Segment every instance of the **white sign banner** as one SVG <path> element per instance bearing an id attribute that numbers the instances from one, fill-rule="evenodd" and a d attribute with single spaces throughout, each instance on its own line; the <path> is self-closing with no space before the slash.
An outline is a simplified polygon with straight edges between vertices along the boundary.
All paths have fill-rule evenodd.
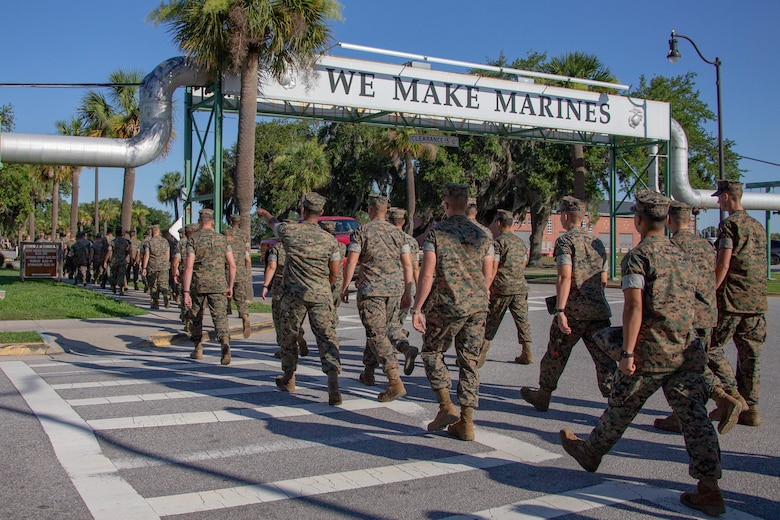
<path id="1" fill-rule="evenodd" d="M 419 68 L 403 65 L 374 62 L 331 56 L 321 56 L 312 74 L 293 76 L 280 84 L 275 81 L 261 81 L 259 101 L 271 100 L 342 107 L 346 109 L 421 115 L 453 120 L 518 125 L 525 127 L 669 140 L 670 132 L 670 109 L 668 103 L 637 99 L 611 94 L 577 90 Z M 239 94 L 238 78 L 225 78 L 223 91 L 228 94 Z"/>

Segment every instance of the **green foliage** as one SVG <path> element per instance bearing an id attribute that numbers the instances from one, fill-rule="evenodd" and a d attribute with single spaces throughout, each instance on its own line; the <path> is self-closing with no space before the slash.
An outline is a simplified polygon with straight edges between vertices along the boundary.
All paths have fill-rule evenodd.
<path id="1" fill-rule="evenodd" d="M 15 236 L 18 228 L 22 224 L 33 208 L 33 204 L 30 194 L 33 188 L 31 166 L 20 164 L 5 164 L 0 171 L 0 235 L 7 236 Z"/>

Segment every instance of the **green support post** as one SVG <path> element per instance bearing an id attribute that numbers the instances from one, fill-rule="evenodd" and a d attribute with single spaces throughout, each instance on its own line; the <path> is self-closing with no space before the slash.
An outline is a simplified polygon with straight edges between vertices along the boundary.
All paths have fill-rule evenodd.
<path id="1" fill-rule="evenodd" d="M 185 93 L 184 137 L 184 172 L 185 190 L 187 197 L 183 205 L 184 221 L 185 225 L 192 222 L 192 203 L 190 197 L 193 184 L 192 153 L 192 139 L 193 125 L 192 114 L 193 110 L 192 105 L 192 87 L 187 87 Z"/>
<path id="2" fill-rule="evenodd" d="M 610 148 L 610 227 L 610 257 L 609 278 L 614 281 L 617 277 L 616 260 L 616 250 L 617 246 L 616 241 L 616 230 L 617 226 L 616 213 L 617 207 L 616 203 L 617 193 L 617 180 L 614 142 L 614 138 L 611 138 L 612 144 Z"/>
<path id="3" fill-rule="evenodd" d="M 214 185 L 214 192 L 213 196 L 216 231 L 221 232 L 223 225 L 223 148 L 222 144 L 223 122 L 223 98 L 221 86 L 221 79 L 218 79 L 215 84 L 214 101 L 213 107 L 214 115 Z"/>

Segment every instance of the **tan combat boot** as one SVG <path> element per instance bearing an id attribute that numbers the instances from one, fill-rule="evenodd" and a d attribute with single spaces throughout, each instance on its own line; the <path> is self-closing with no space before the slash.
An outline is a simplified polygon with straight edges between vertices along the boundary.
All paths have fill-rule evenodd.
<path id="1" fill-rule="evenodd" d="M 594 472 L 598 469 L 602 457 L 598 455 L 586 446 L 583 440 L 579 438 L 569 429 L 562 429 L 559 433 L 561 443 L 567 453 L 575 459 L 582 468 L 589 472 Z"/>
<path id="2" fill-rule="evenodd" d="M 199 360 L 203 358 L 203 348 L 202 341 L 198 341 L 195 345 L 194 349 L 190 355 L 189 357 L 192 359 Z"/>
<path id="3" fill-rule="evenodd" d="M 303 335 L 299 335 L 297 339 L 297 343 L 300 353 L 300 357 L 304 357 L 308 355 L 309 351 L 308 345 Z"/>
<path id="4" fill-rule="evenodd" d="M 333 406 L 337 406 L 342 404 L 342 397 L 340 393 L 338 382 L 338 370 L 333 370 L 327 373 L 328 379 L 328 393 L 329 405 Z"/>
<path id="5" fill-rule="evenodd" d="M 726 394 L 737 400 L 741 404 L 741 409 L 737 409 L 737 413 L 740 413 L 742 411 L 748 410 L 748 405 L 737 389 L 733 389 L 726 391 L 721 388 L 723 387 L 719 387 L 712 391 L 710 397 L 714 399 L 713 394 L 718 390 L 722 391 Z M 722 415 L 719 406 L 715 406 L 717 407 L 711 411 L 708 418 L 715 420 L 720 420 Z M 716 405 L 718 404 L 716 400 Z"/>
<path id="6" fill-rule="evenodd" d="M 453 436 L 464 441 L 473 441 L 475 438 L 475 434 L 473 420 L 473 407 L 461 406 L 461 412 L 460 419 L 456 422 L 448 426 L 448 433 Z"/>
<path id="7" fill-rule="evenodd" d="M 531 351 L 531 343 L 524 343 L 522 346 L 522 350 L 521 355 L 516 357 L 514 360 L 516 363 L 525 365 L 532 364 L 534 360 L 533 355 Z"/>
<path id="8" fill-rule="evenodd" d="M 541 412 L 545 412 L 548 410 L 551 397 L 551 392 L 545 391 L 540 389 L 538 390 L 533 390 L 528 387 L 522 387 L 520 392 L 523 399 L 527 402 L 533 405 L 536 410 Z"/>
<path id="9" fill-rule="evenodd" d="M 170 308 L 170 302 L 168 294 L 164 294 L 164 306 L 166 309 Z"/>
<path id="10" fill-rule="evenodd" d="M 275 381 L 277 386 L 283 391 L 291 393 L 295 392 L 295 373 L 286 373 L 282 375 L 277 376 Z"/>
<path id="11" fill-rule="evenodd" d="M 243 328 L 243 336 L 245 339 L 250 337 L 251 335 L 251 325 L 248 314 L 245 313 L 241 315 L 241 316 Z"/>
<path id="12" fill-rule="evenodd" d="M 419 352 L 418 348 L 407 344 L 406 348 L 404 352 L 405 357 L 404 368 L 404 374 L 408 376 L 412 374 L 414 370 L 416 357 L 418 356 Z"/>
<path id="13" fill-rule="evenodd" d="M 155 309 L 159 309 L 159 300 L 157 299 L 153 299 L 151 303 L 150 308 L 154 310 Z"/>
<path id="14" fill-rule="evenodd" d="M 457 422 L 459 418 L 457 409 L 451 401 L 448 388 L 435 390 L 435 391 L 439 405 L 439 410 L 436 416 L 432 422 L 428 424 L 427 429 L 429 431 L 437 431 L 443 429 L 449 425 Z"/>
<path id="15" fill-rule="evenodd" d="M 373 386 L 376 384 L 375 380 L 374 371 L 374 367 L 365 367 L 364 371 L 359 375 L 359 381 L 367 386 Z"/>
<path id="16" fill-rule="evenodd" d="M 738 417 L 738 423 L 742 425 L 755 426 L 760 426 L 761 422 L 761 417 L 760 417 L 757 405 L 753 405 L 748 407 L 748 409 L 741 412 Z"/>
<path id="17" fill-rule="evenodd" d="M 657 429 L 677 433 L 682 433 L 682 427 L 679 418 L 675 411 L 671 415 L 665 418 L 659 418 L 654 420 L 654 427 Z"/>
<path id="18" fill-rule="evenodd" d="M 229 343 L 221 343 L 221 359 L 220 361 L 221 365 L 226 365 L 230 364 L 231 360 L 231 356 L 230 347 Z"/>
<path id="19" fill-rule="evenodd" d="M 388 385 L 384 392 L 381 392 L 378 396 L 378 402 L 390 402 L 406 395 L 406 389 L 398 374 L 398 368 L 391 368 L 386 371 L 386 375 L 388 379 Z"/>
<path id="20" fill-rule="evenodd" d="M 717 405 L 717 409 L 719 412 L 719 417 L 718 432 L 722 434 L 728 433 L 736 424 L 742 410 L 740 402 L 732 396 L 726 393 L 722 388 L 718 387 L 713 390 L 710 396 Z"/>
<path id="21" fill-rule="evenodd" d="M 490 341 L 485 339 L 483 342 L 482 346 L 476 367 L 478 369 L 482 368 L 486 362 L 488 352 L 490 348 Z"/>
<path id="22" fill-rule="evenodd" d="M 697 492 L 686 492 L 681 495 L 680 499 L 683 504 L 693 509 L 701 511 L 710 516 L 718 516 L 726 512 L 724 501 L 716 480 L 700 480 L 697 486 Z"/>

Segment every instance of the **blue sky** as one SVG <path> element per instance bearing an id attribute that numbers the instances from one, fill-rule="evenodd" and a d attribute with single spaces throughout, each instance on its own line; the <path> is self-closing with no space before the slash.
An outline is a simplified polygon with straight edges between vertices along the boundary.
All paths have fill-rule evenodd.
<path id="1" fill-rule="evenodd" d="M 343 21 L 333 24 L 334 40 L 362 45 L 478 63 L 497 57 L 502 50 L 510 61 L 534 49 L 555 56 L 576 50 L 596 54 L 622 83 L 637 85 L 641 74 L 671 76 L 695 71 L 701 96 L 716 111 L 715 69 L 701 60 L 689 43 L 680 39 L 681 60 L 674 66 L 665 59 L 671 29 L 693 38 L 707 59 L 721 58 L 723 120 L 724 136 L 737 142 L 736 151 L 744 156 L 780 163 L 780 130 L 775 122 L 780 113 L 780 69 L 776 53 L 780 50 L 780 2 L 769 0 L 739 2 L 720 0 L 604 3 L 580 1 L 460 0 L 343 0 Z M 146 15 L 159 4 L 156 0 L 121 2 L 101 0 L 29 0 L 25 2 L 5 2 L 0 12 L 4 21 L 0 36 L 4 56 L 0 70 L 0 82 L 59 83 L 105 82 L 113 69 L 136 69 L 146 74 L 165 59 L 180 54 L 164 28 L 145 22 Z M 0 88 L 0 104 L 13 104 L 18 132 L 52 134 L 57 120 L 71 118 L 83 93 L 81 89 Z M 168 159 L 138 168 L 135 198 L 158 208 L 155 186 L 165 171 L 183 171 L 182 139 L 177 140 Z M 780 168 L 742 159 L 745 182 L 780 181 Z M 121 169 L 100 169 L 100 197 L 121 197 Z M 94 182 L 91 168 L 82 174 L 82 201 L 92 200 Z M 382 61 L 400 60 L 335 49 L 332 54 Z M 226 118 L 226 147 L 235 142 L 236 117 Z M 717 211 L 709 211 L 703 220 L 707 223 L 717 222 Z M 780 231 L 780 218 L 774 217 L 773 231 Z M 181 112 L 182 90 L 175 95 Z M 716 124 L 712 121 L 711 131 L 716 134 Z"/>

